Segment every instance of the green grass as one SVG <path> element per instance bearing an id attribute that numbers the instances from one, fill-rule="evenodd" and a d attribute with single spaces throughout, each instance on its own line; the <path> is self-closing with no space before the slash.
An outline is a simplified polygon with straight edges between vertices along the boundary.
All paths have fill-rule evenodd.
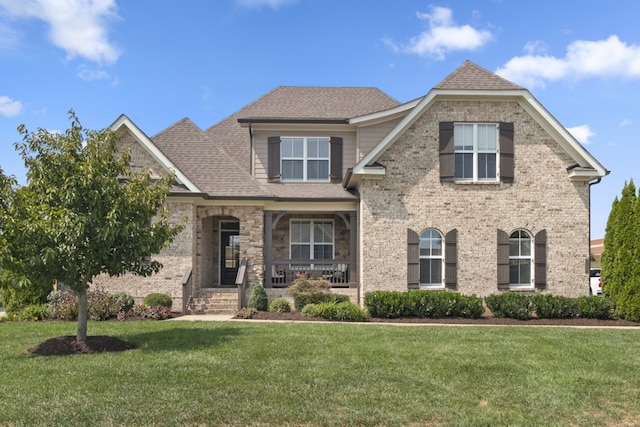
<path id="1" fill-rule="evenodd" d="M 640 330 L 509 327 L 406 326 L 309 323 L 173 322 L 89 322 L 89 335 L 112 335 L 137 344 L 138 349 L 117 353 L 53 357 L 31 356 L 25 351 L 50 337 L 75 334 L 76 323 L 53 322 L 28 323 L 0 322 L 0 426 L 141 426 L 278 425 L 300 426 L 619 426 L 640 424 Z"/>

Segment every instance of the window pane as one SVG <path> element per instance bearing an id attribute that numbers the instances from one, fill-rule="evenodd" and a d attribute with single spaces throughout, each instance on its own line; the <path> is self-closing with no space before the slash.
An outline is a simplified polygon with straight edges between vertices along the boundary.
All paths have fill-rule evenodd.
<path id="1" fill-rule="evenodd" d="M 310 245 L 301 245 L 297 244 L 293 245 L 292 243 L 291 248 L 291 258 L 294 259 L 310 259 Z"/>
<path id="2" fill-rule="evenodd" d="M 511 237 L 513 238 L 510 238 L 509 252 L 509 256 L 512 257 L 517 257 L 521 254 L 520 253 L 519 239 L 515 238 Z"/>
<path id="3" fill-rule="evenodd" d="M 473 154 L 456 153 L 454 157 L 455 161 L 455 179 L 473 179 Z"/>
<path id="4" fill-rule="evenodd" d="M 333 255 L 333 245 L 315 245 L 314 248 L 314 259 L 332 259 Z"/>
<path id="5" fill-rule="evenodd" d="M 492 124 L 485 124 L 481 125 L 477 125 L 478 133 L 478 151 L 496 151 L 497 147 L 497 134 L 496 125 Z"/>
<path id="6" fill-rule="evenodd" d="M 442 285 L 442 261 L 439 259 L 421 259 L 420 262 L 420 284 L 433 285 Z"/>
<path id="7" fill-rule="evenodd" d="M 292 138 L 293 144 L 292 156 L 302 158 L 304 155 L 304 140 L 301 138 Z"/>
<path id="8" fill-rule="evenodd" d="M 310 221 L 292 221 L 291 226 L 291 243 L 310 243 Z"/>
<path id="9" fill-rule="evenodd" d="M 529 260 L 510 260 L 510 284 L 519 285 L 529 285 L 531 282 L 531 264 Z"/>
<path id="10" fill-rule="evenodd" d="M 473 150 L 473 124 L 456 124 L 454 127 L 454 150 Z"/>
<path id="11" fill-rule="evenodd" d="M 326 160 L 309 160 L 307 164 L 307 179 L 312 180 L 326 180 L 329 176 L 328 172 L 329 166 L 329 162 Z"/>
<path id="12" fill-rule="evenodd" d="M 496 154 L 478 154 L 478 179 L 487 179 L 496 178 Z"/>
<path id="13" fill-rule="evenodd" d="M 307 157 L 310 158 L 317 158 L 318 156 L 318 140 L 315 138 L 308 138 L 307 141 Z"/>
<path id="14" fill-rule="evenodd" d="M 531 254 L 531 240 L 528 238 L 523 238 L 521 241 L 521 255 L 524 256 L 530 256 Z"/>
<path id="15" fill-rule="evenodd" d="M 281 171 L 283 180 L 303 180 L 303 160 L 282 160 L 282 169 Z"/>
<path id="16" fill-rule="evenodd" d="M 329 158 L 329 139 L 327 138 L 323 138 L 319 140 L 318 147 L 318 156 L 322 158 Z"/>
<path id="17" fill-rule="evenodd" d="M 323 243 L 333 243 L 333 224 L 330 222 L 320 222 L 318 221 L 314 223 L 314 242 Z"/>

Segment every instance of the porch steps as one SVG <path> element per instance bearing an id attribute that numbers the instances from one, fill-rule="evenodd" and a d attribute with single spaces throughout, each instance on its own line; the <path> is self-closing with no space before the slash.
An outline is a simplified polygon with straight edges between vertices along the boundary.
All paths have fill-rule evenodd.
<path id="1" fill-rule="evenodd" d="M 238 293 L 234 288 L 233 292 L 214 291 L 208 290 L 202 290 L 199 295 L 193 298 L 192 313 L 195 314 L 235 314 L 238 310 Z"/>

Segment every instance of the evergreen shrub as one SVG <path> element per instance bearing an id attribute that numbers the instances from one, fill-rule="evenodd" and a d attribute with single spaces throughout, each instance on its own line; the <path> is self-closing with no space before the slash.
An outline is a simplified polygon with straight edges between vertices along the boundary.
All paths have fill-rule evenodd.
<path id="1" fill-rule="evenodd" d="M 269 311 L 277 313 L 287 313 L 291 311 L 291 307 L 289 301 L 284 298 L 276 298 L 269 302 Z"/>
<path id="2" fill-rule="evenodd" d="M 569 318 L 578 316 L 580 313 L 579 305 L 577 299 L 561 296 L 549 294 L 540 294 L 533 296 L 533 305 L 537 318 L 547 318 L 551 319 L 558 318 Z"/>
<path id="3" fill-rule="evenodd" d="M 248 302 L 247 306 L 251 308 L 255 308 L 256 310 L 263 311 L 268 311 L 268 300 L 265 289 L 262 285 L 258 284 L 252 290 Z"/>
<path id="4" fill-rule="evenodd" d="M 289 294 L 293 297 L 295 309 L 300 311 L 308 304 L 315 304 L 328 301 L 328 299 L 332 294 L 330 293 L 331 285 L 329 281 L 322 279 L 309 279 L 302 277 L 295 280 L 293 284 L 288 289 Z"/>
<path id="5" fill-rule="evenodd" d="M 522 320 L 528 320 L 533 317 L 534 307 L 531 295 L 520 294 L 513 292 L 505 292 L 503 293 L 490 295 L 485 298 L 485 302 L 487 306 L 491 311 L 495 317 L 502 318 L 512 318 Z"/>
<path id="6" fill-rule="evenodd" d="M 143 305 L 150 307 L 165 307 L 170 309 L 172 306 L 172 299 L 169 295 L 162 293 L 151 293 L 146 296 L 143 301 Z"/>

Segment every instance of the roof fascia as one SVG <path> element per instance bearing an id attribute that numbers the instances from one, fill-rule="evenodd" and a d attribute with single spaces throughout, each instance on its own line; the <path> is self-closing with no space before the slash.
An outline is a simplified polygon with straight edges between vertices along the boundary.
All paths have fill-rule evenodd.
<path id="1" fill-rule="evenodd" d="M 122 114 L 109 128 L 113 131 L 117 131 L 123 126 L 129 130 L 148 153 L 162 166 L 168 171 L 174 173 L 178 182 L 186 186 L 192 193 L 202 193 L 194 183 L 190 180 L 178 169 L 138 127 L 133 121 L 129 119 L 126 115 Z"/>
<path id="2" fill-rule="evenodd" d="M 324 131 L 345 132 L 354 131 L 354 126 L 352 126 L 343 122 L 344 123 L 339 124 L 301 123 L 253 123 L 241 124 L 241 126 L 246 128 L 250 127 L 254 131 L 282 131 L 293 132 L 300 131 L 304 132 L 313 131 Z"/>
<path id="3" fill-rule="evenodd" d="M 349 119 L 349 124 L 364 126 L 369 124 L 369 122 L 378 122 L 392 119 L 396 116 L 400 116 L 404 114 L 415 107 L 424 98 L 418 98 L 390 109 L 361 116 Z"/>
<path id="4" fill-rule="evenodd" d="M 237 123 L 244 124 L 270 123 L 279 124 L 346 124 L 350 121 L 348 119 L 332 118 L 327 118 L 323 119 L 319 118 L 262 118 L 258 117 L 254 118 L 248 117 L 250 118 L 239 118 Z"/>

